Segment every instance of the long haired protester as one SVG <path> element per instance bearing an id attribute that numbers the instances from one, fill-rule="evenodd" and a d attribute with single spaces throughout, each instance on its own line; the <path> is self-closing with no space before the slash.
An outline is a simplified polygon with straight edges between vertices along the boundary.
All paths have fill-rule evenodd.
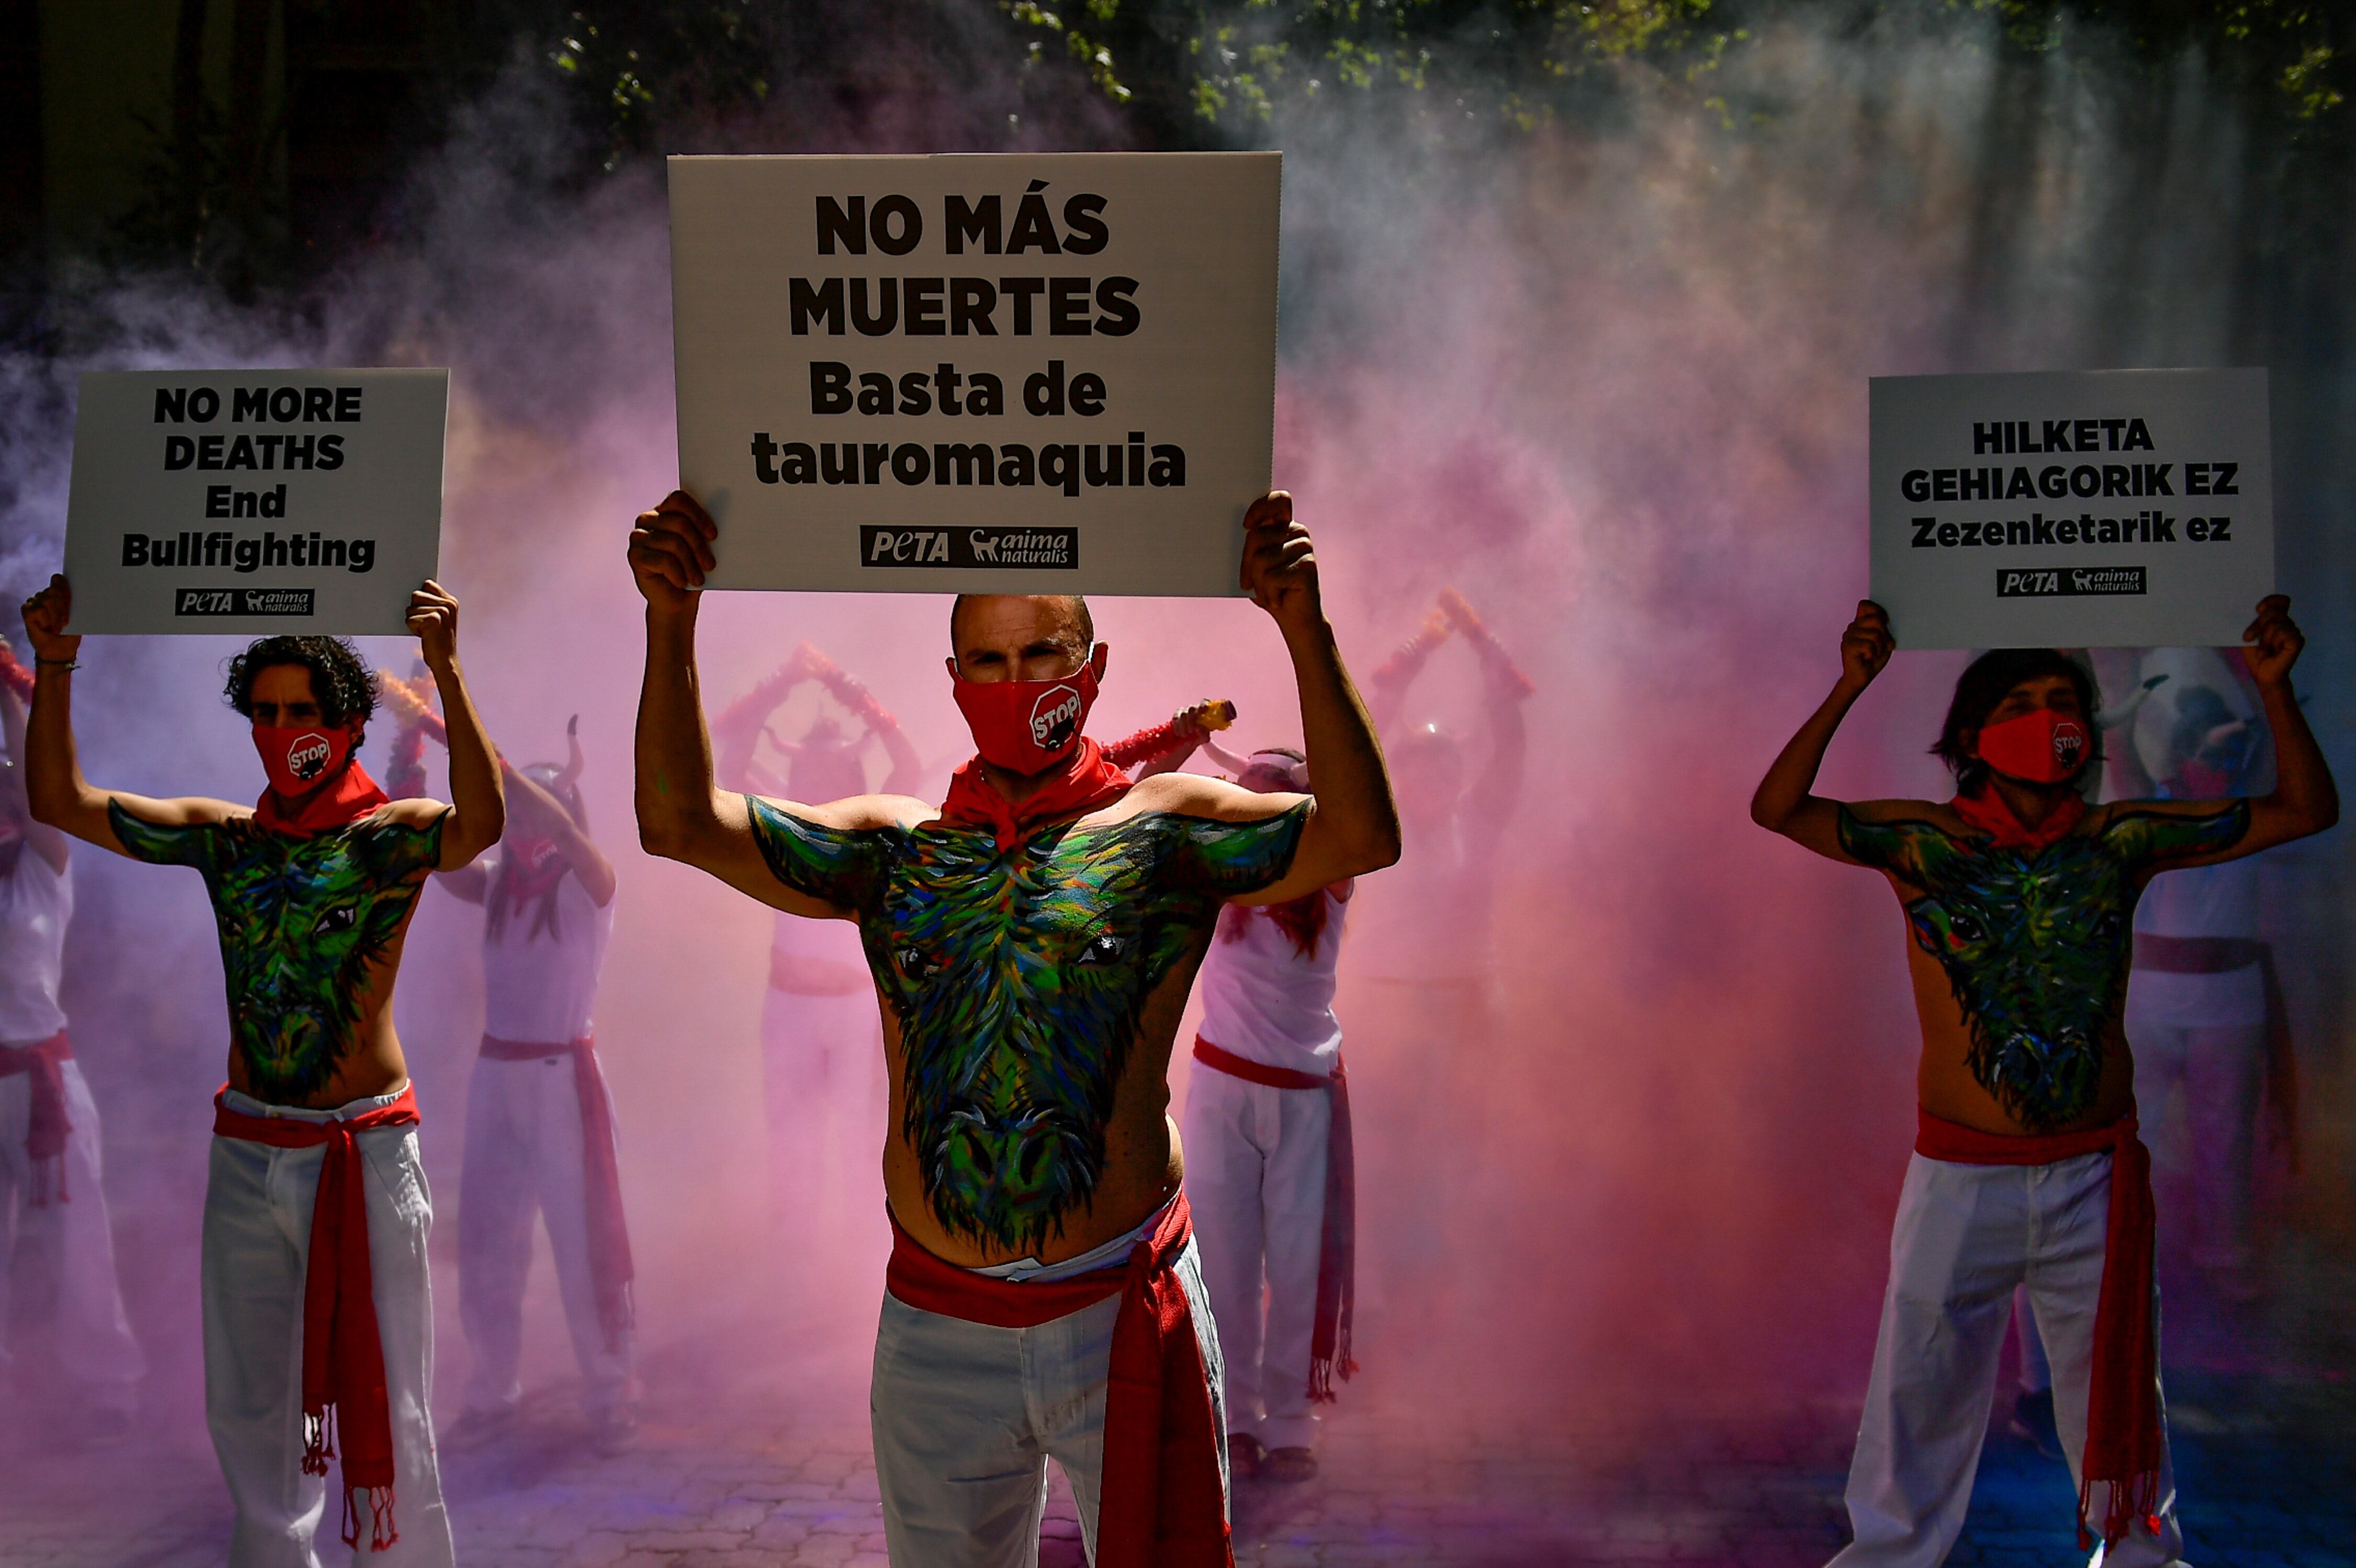
<path id="1" fill-rule="evenodd" d="M 254 807 L 200 798 L 155 799 L 94 787 L 81 776 L 71 727 L 70 679 L 81 639 L 69 631 L 71 590 L 60 575 L 24 607 L 37 671 L 27 744 L 28 793 L 36 820 L 130 858 L 197 869 L 215 908 L 228 993 L 228 1083 L 218 1095 L 203 1224 L 201 1285 L 208 1423 L 236 1513 L 229 1560 L 234 1568 L 313 1568 L 330 1462 L 340 1465 L 342 1539 L 394 1564 L 448 1564 L 454 1556 L 429 1412 L 432 1326 L 426 1240 L 432 1214 L 417 1143 L 418 1111 L 390 1006 L 408 925 L 427 876 L 466 865 L 500 837 L 505 819 L 500 782 L 457 664 L 458 601 L 430 581 L 412 596 L 407 616 L 447 712 L 454 802 L 388 800 L 356 758 L 376 696 L 368 671 L 347 642 L 322 637 L 265 637 L 230 662 L 226 698 L 249 721 L 268 783 Z"/>
<path id="2" fill-rule="evenodd" d="M 1261 794 L 1184 772 L 1132 783 L 1083 732 L 1108 658 L 1076 596 L 960 596 L 951 613 L 950 689 L 979 752 L 957 771 L 944 806 L 883 795 L 808 805 L 717 792 L 696 692 L 694 624 L 719 532 L 694 498 L 677 491 L 637 521 L 628 555 L 648 607 L 648 660 L 639 717 L 637 800 L 642 842 L 788 913 L 857 922 L 880 999 L 894 1099 L 884 1166 L 894 1237 L 871 1386 L 873 1432 L 889 1552 L 901 1563 L 998 1565 L 1034 1563 L 1049 1455 L 1070 1478 L 1089 1553 L 1104 1568 L 1231 1563 L 1218 1342 L 1205 1297 L 1168 1099 L 1167 1059 L 1194 974 L 1226 903 L 1284 903 L 1396 859 L 1398 832 L 1378 746 L 1323 614 L 1315 554 L 1282 491 L 1260 499 L 1248 511 L 1240 582 L 1280 628 L 1292 659 L 1320 795 Z"/>
<path id="3" fill-rule="evenodd" d="M 1963 673 L 1935 748 L 1957 776 L 1954 800 L 1837 802 L 1810 792 L 1833 733 L 1896 647 L 1885 612 L 1868 601 L 1844 634 L 1839 680 L 1768 770 L 1751 802 L 1754 821 L 1830 859 L 1881 871 L 1901 902 L 1912 939 L 1908 956 L 1922 1036 L 1918 1134 L 1895 1219 L 1888 1291 L 1847 1493 L 1855 1541 L 1834 1561 L 1845 1566 L 1942 1563 L 1965 1520 L 2014 1287 L 2025 1283 L 2051 1366 L 2057 1427 L 2078 1488 L 2081 1537 L 2109 1568 L 2174 1563 L 2182 1550 L 2160 1391 L 2149 1159 L 2137 1135 L 2134 1063 L 2123 1021 L 2136 904 L 2154 875 L 2230 861 L 2329 828 L 2338 820 L 2337 789 L 2289 685 L 2304 640 L 2278 595 L 2262 601 L 2243 650 L 2276 740 L 2277 788 L 2260 799 L 2086 802 L 2079 780 L 2096 757 L 2094 683 L 2083 666 L 2051 650 L 1997 650 Z"/>
<path id="4" fill-rule="evenodd" d="M 881 1041 L 873 990 L 855 928 L 780 913 L 776 918 L 761 1023 L 764 1098 L 768 1134 L 771 1219 L 795 1241 L 818 1246 L 835 1240 L 851 1135 L 878 1114 L 871 1084 L 880 1079 Z M 780 666 L 711 721 L 718 779 L 727 789 L 806 800 L 826 800 L 868 794 L 866 750 L 880 746 L 887 768 L 876 793 L 903 796 L 917 789 L 923 765 L 897 720 L 860 680 L 805 641 Z M 774 720 L 786 701 L 806 683 L 822 692 L 860 725 L 855 733 L 822 707 L 797 740 L 776 735 Z M 823 1290 L 806 1270 L 792 1270 L 803 1291 Z M 780 779 L 761 757 L 764 744 L 785 768 Z"/>
<path id="5" fill-rule="evenodd" d="M 146 1361 L 129 1325 L 120 1290 L 102 1168 L 100 1124 L 94 1100 L 73 1052 L 59 998 L 65 937 L 75 905 L 69 847 L 62 832 L 31 819 L 25 787 L 26 694 L 34 682 L 0 638 L 0 725 L 5 725 L 7 758 L 0 767 L 0 1380 L 9 1374 L 12 1264 L 19 1234 L 43 1239 L 54 1259 L 56 1366 L 73 1406 L 50 1430 L 67 1441 L 110 1443 L 129 1436 Z M 31 1368 L 19 1362 L 9 1398 L 16 1411 L 33 1408 Z"/>
<path id="6" fill-rule="evenodd" d="M 443 886 L 484 908 L 485 1030 L 468 1090 L 459 1220 L 460 1316 L 474 1359 L 460 1418 L 448 1435 L 454 1445 L 491 1439 L 509 1425 L 519 1403 L 523 1309 L 536 1212 L 544 1223 L 596 1447 L 611 1455 L 634 1446 L 638 1421 L 633 1266 L 620 1186 L 618 1140 L 612 1101 L 594 1044 L 593 1010 L 613 925 L 616 875 L 591 835 L 579 780 L 584 764 L 575 719 L 568 725 L 568 760 L 501 768 L 509 807 L 507 831 L 494 853 L 441 877 Z"/>
<path id="7" fill-rule="evenodd" d="M 1315 1476 L 1313 1403 L 1332 1402 L 1336 1380 L 1350 1377 L 1355 1261 L 1355 1195 L 1347 1089 L 1340 1054 L 1342 1031 L 1333 1011 L 1336 969 L 1353 884 L 1346 879 L 1280 905 L 1229 905 L 1196 980 L 1203 1008 L 1183 1126 L 1206 1283 L 1221 1333 L 1231 1459 L 1238 1472 L 1293 1482 Z M 1311 793 L 1309 765 L 1303 754 L 1280 746 L 1237 757 L 1237 783 L 1258 793 Z"/>

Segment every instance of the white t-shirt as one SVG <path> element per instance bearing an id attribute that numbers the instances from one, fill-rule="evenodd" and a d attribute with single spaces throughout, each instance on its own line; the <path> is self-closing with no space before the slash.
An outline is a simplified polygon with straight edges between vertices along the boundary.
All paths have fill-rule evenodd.
<path id="1" fill-rule="evenodd" d="M 2165 872 L 2152 878 L 2137 906 L 2133 928 L 2138 932 L 2169 937 L 2258 940 L 2258 861 L 2254 857 L 2211 865 Z M 2263 1025 L 2266 1016 L 2263 971 L 2254 962 L 2240 969 L 2214 973 L 2179 973 L 2138 967 L 2132 972 L 2126 1006 L 2130 1033 L 2140 1024 L 2190 1028 Z"/>
<path id="2" fill-rule="evenodd" d="M 1329 890 L 1323 894 L 1327 918 L 1312 954 L 1304 955 L 1266 907 L 1231 906 L 1223 912 L 1195 983 L 1203 1006 L 1201 1037 L 1225 1050 L 1255 1062 L 1314 1075 L 1331 1075 L 1339 1053 L 1343 1033 L 1332 1007 L 1347 905 Z"/>
<path id="3" fill-rule="evenodd" d="M 592 1035 L 594 1003 L 612 925 L 613 901 L 599 908 L 576 875 L 568 871 L 556 886 L 554 933 L 540 929 L 540 899 L 508 908 L 503 924 L 487 920 L 484 942 L 487 1033 L 500 1039 L 524 1043 L 561 1044 Z M 502 860 L 493 862 L 486 903 L 508 898 Z"/>
<path id="4" fill-rule="evenodd" d="M 55 872 L 29 841 L 21 845 L 14 872 L 0 879 L 0 1044 L 22 1047 L 48 1039 L 66 1026 L 66 1018 L 58 1004 L 63 943 L 74 903 L 70 872 Z"/>

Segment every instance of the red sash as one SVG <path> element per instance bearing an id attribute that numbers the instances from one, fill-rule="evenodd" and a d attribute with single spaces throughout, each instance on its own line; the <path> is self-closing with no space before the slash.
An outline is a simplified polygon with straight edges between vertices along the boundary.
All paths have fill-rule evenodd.
<path id="1" fill-rule="evenodd" d="M 487 1035 L 481 1038 L 481 1058 L 497 1061 L 527 1061 L 570 1056 L 581 1119 L 589 1262 L 601 1326 L 608 1352 L 618 1352 L 621 1337 L 636 1321 L 631 1294 L 634 1268 L 619 1182 L 615 1124 L 610 1098 L 590 1036 L 557 1044 L 509 1041 Z"/>
<path id="2" fill-rule="evenodd" d="M 1335 1378 L 1346 1380 L 1358 1369 L 1352 1352 L 1355 1287 L 1355 1163 L 1346 1077 L 1338 1055 L 1333 1073 L 1328 1078 L 1267 1065 L 1235 1055 L 1197 1036 L 1193 1055 L 1199 1063 L 1229 1076 L 1276 1089 L 1327 1091 L 1332 1101 L 1324 1207 L 1313 1324 L 1309 1396 L 1313 1402 L 1333 1402 Z"/>
<path id="3" fill-rule="evenodd" d="M 393 1516 L 394 1466 L 388 1391 L 373 1297 L 364 1171 L 355 1134 L 381 1127 L 417 1125 L 419 1121 L 412 1084 L 391 1103 L 353 1117 L 325 1121 L 247 1115 L 226 1105 L 227 1085 L 216 1096 L 215 1134 L 287 1150 L 324 1146 L 306 1262 L 302 1338 L 302 1402 L 306 1444 L 301 1466 L 305 1473 L 325 1476 L 338 1427 L 342 1433 L 343 1541 L 357 1549 L 359 1525 L 353 1494 L 366 1490 L 371 1509 L 370 1551 L 383 1551 L 399 1540 Z"/>
<path id="4" fill-rule="evenodd" d="M 74 1058 L 67 1034 L 62 1030 L 48 1039 L 22 1047 L 0 1047 L 0 1078 L 29 1074 L 27 1151 L 31 1168 L 31 1207 L 46 1207 L 49 1198 L 51 1167 L 55 1168 L 55 1194 L 59 1202 L 69 1202 L 64 1155 L 71 1125 L 67 1112 L 62 1066 Z"/>
<path id="5" fill-rule="evenodd" d="M 2087 808 L 2083 797 L 2072 791 L 2064 795 L 2034 830 L 2022 825 L 1991 783 L 1976 797 L 1958 794 L 1950 805 L 1969 827 L 1991 835 L 1995 847 L 2041 851 L 2070 833 L 2085 815 Z"/>
<path id="6" fill-rule="evenodd" d="M 355 755 L 335 780 L 322 788 L 297 814 L 289 814 L 275 789 L 266 789 L 257 802 L 254 822 L 264 829 L 306 836 L 333 830 L 364 817 L 390 801 L 387 794 L 365 770 Z"/>
<path id="7" fill-rule="evenodd" d="M 1183 1192 L 1171 1202 L 1151 1238 L 1139 1240 L 1126 1263 L 1055 1282 L 1018 1283 L 975 1273 L 926 1252 L 893 1218 L 894 1246 L 885 1278 L 890 1294 L 906 1305 L 935 1314 L 1006 1328 L 1034 1327 L 1117 1295 L 1122 1297 L 1110 1347 L 1096 1568 L 1233 1568 L 1233 1553 L 1220 1475 L 1211 1395 L 1189 1305 L 1174 1264 L 1193 1234 L 1191 1213 Z"/>
<path id="8" fill-rule="evenodd" d="M 1081 815 L 1119 798 L 1131 787 L 1127 774 L 1108 760 L 1096 740 L 1083 736 L 1035 792 L 1018 804 L 1008 800 L 984 775 L 980 757 L 969 760 L 954 773 L 941 812 L 942 820 L 958 826 L 991 826 L 1001 852 L 1010 849 L 1034 827 L 1044 822 Z"/>
<path id="9" fill-rule="evenodd" d="M 1962 1126 L 1920 1111 L 1916 1152 L 1927 1158 L 1963 1165 L 2040 1165 L 2105 1151 L 2113 1155 L 2105 1253 L 2095 1320 L 2079 1513 L 2082 1549 L 2092 1545 L 2085 1526 L 2093 1487 L 2110 1484 L 2102 1532 L 2106 1546 L 2115 1544 L 2140 1516 L 2157 1534 L 2158 1476 L 2163 1436 L 2157 1380 L 2158 1346 L 2153 1309 L 2155 1217 L 2148 1152 L 2139 1140 L 2137 1118 L 2133 1112 L 2104 1128 L 2040 1136 L 1995 1135 Z"/>

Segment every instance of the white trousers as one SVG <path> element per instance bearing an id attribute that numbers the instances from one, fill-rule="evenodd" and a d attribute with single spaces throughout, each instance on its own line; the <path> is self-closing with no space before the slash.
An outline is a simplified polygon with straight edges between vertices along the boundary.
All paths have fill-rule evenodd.
<path id="1" fill-rule="evenodd" d="M 894 1568 L 1034 1568 L 1051 1455 L 1062 1468 L 1075 1496 L 1087 1556 L 1095 1561 L 1110 1350 L 1119 1296 L 1028 1329 L 1001 1328 L 913 1308 L 886 1294 L 882 1305 L 871 1389 L 871 1420 L 889 1558 Z M 1227 1477 L 1218 1340 L 1194 1243 L 1190 1242 L 1173 1265 L 1187 1296 L 1213 1401 L 1223 1490 Z"/>
<path id="2" fill-rule="evenodd" d="M 1325 1090 L 1280 1089 L 1249 1082 L 1196 1063 L 1191 1079 L 1183 1132 L 1185 1181 L 1224 1357 L 1226 1408 L 1232 1429 L 1273 1448 L 1313 1446 L 1316 1426 L 1309 1390 L 1333 1101 Z"/>
<path id="3" fill-rule="evenodd" d="M 569 1055 L 516 1062 L 478 1058 L 470 1082 L 458 1219 L 461 1321 L 475 1361 L 465 1395 L 465 1409 L 477 1413 L 512 1410 L 519 1401 L 523 1306 L 536 1212 L 546 1227 L 572 1345 L 584 1380 L 585 1406 L 595 1415 L 634 1400 L 635 1330 L 626 1329 L 610 1349 L 601 1323 L 591 1266 L 582 1117 L 573 1061 Z"/>
<path id="4" fill-rule="evenodd" d="M 2111 1156 L 2104 1152 L 2040 1166 L 1979 1166 L 1912 1156 L 1893 1230 L 1890 1271 L 1861 1424 L 1846 1494 L 1855 1541 L 1833 1560 L 1841 1568 L 1935 1568 L 1946 1559 L 1963 1527 L 1992 1400 L 2001 1344 L 2016 1285 L 2025 1284 L 2051 1366 L 2057 1429 L 2076 1487 L 2084 1444 L 2094 1328 L 2105 1251 Z M 2171 1466 L 2163 1437 L 2156 1537 L 2141 1520 L 2107 1557 L 2098 1547 L 2094 1561 L 2117 1568 L 2147 1568 L 2176 1562 L 2181 1550 Z M 2089 1513 L 2099 1525 L 2108 1498 L 2097 1487 Z"/>
<path id="5" fill-rule="evenodd" d="M 327 1509 L 328 1478 L 305 1475 L 301 1382 L 305 1283 L 312 1217 L 325 1148 L 283 1149 L 220 1135 L 213 1138 L 203 1224 L 201 1280 L 208 1423 L 235 1510 L 230 1568 L 319 1568 L 314 1539 L 321 1533 L 338 1556 L 341 1508 Z M 382 1553 L 368 1551 L 368 1506 L 360 1499 L 361 1545 L 348 1559 L 358 1568 L 445 1568 L 453 1563 L 452 1535 L 441 1492 L 428 1399 L 433 1371 L 432 1309 L 427 1259 L 431 1204 L 413 1124 L 360 1132 L 374 1304 L 381 1342 L 393 1436 L 397 1544 Z M 269 1106 L 231 1090 L 228 1103 L 243 1113 L 316 1121 L 353 1116 L 391 1103 L 396 1094 L 359 1100 L 330 1112 Z"/>
<path id="6" fill-rule="evenodd" d="M 76 1396 L 94 1408 L 132 1412 L 146 1368 L 142 1351 L 131 1331 L 120 1292 L 108 1212 L 102 1186 L 100 1127 L 96 1108 L 78 1062 L 60 1063 L 70 1132 L 63 1157 L 65 1200 L 56 1192 L 57 1169 L 46 1173 L 49 1189 L 46 1206 L 34 1207 L 35 1176 L 27 1152 L 31 1080 L 29 1074 L 0 1078 L 0 1371 L 11 1364 L 6 1335 L 10 1314 L 11 1263 L 18 1238 L 48 1249 L 58 1283 L 55 1347 L 59 1370 L 75 1386 Z"/>
<path id="7" fill-rule="evenodd" d="M 2129 1023 L 2140 1095 L 2158 1120 L 2172 1088 L 2182 1087 L 2190 1148 L 2171 1162 L 2175 1150 L 2163 1144 L 2154 1150 L 2155 1163 L 2189 1171 L 2193 1191 L 2192 1262 L 2206 1270 L 2245 1271 L 2254 1264 L 2251 1226 L 2254 1140 L 2267 1045 L 2265 1023 L 2189 1027 L 2158 1022 L 2130 1010 Z"/>

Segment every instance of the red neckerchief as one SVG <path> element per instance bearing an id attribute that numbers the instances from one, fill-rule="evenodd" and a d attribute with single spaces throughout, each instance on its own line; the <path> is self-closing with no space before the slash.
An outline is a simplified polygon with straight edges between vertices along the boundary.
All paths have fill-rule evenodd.
<path id="1" fill-rule="evenodd" d="M 942 820 L 956 826 L 992 828 L 999 850 L 1007 851 L 1041 822 L 1080 815 L 1120 798 L 1131 787 L 1127 773 L 1106 758 L 1100 745 L 1084 736 L 1034 793 L 1019 804 L 1010 801 L 985 778 L 980 757 L 970 759 L 954 773 L 941 812 Z"/>
<path id="2" fill-rule="evenodd" d="M 337 779 L 314 795 L 299 814 L 288 815 L 275 789 L 267 788 L 257 803 L 254 819 L 257 825 L 269 830 L 308 836 L 341 827 L 368 815 L 389 802 L 389 797 L 354 757 Z"/>
<path id="3" fill-rule="evenodd" d="M 1995 847 L 2040 852 L 2069 833 L 2080 823 L 2087 810 L 2083 798 L 2073 789 L 2068 792 L 2037 828 L 2024 827 L 1991 784 L 1977 797 L 1959 795 L 1951 801 L 1952 809 L 1974 830 L 1990 834 Z"/>

